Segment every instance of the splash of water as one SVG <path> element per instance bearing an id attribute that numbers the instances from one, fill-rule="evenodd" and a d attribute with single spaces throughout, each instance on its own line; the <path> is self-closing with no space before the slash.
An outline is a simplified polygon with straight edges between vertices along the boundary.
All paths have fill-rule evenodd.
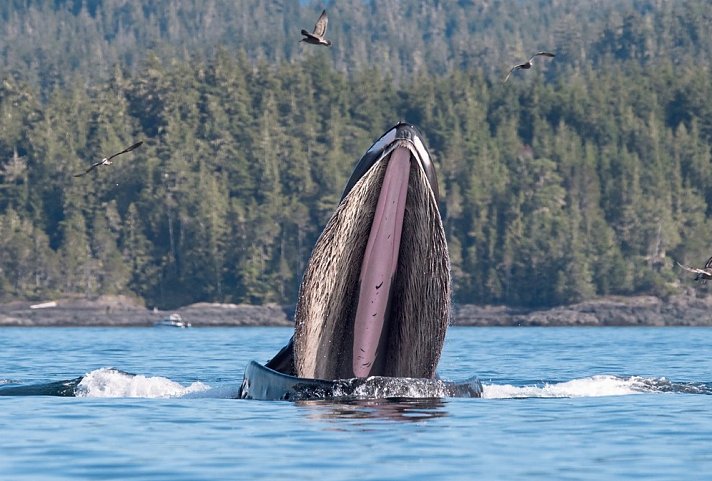
<path id="1" fill-rule="evenodd" d="M 87 373 L 75 388 L 75 396 L 80 397 L 131 397 L 154 398 L 180 397 L 190 394 L 210 390 L 209 386 L 201 382 L 195 382 L 186 387 L 179 383 L 163 377 L 148 377 L 141 375 L 134 375 L 112 368 L 103 368 Z"/>
<path id="2" fill-rule="evenodd" d="M 164 377 L 156 376 L 133 375 L 113 368 L 102 368 L 90 372 L 80 378 L 37 385 L 23 385 L 11 380 L 0 380 L 0 396 L 23 396 L 32 395 L 98 397 L 185 398 L 238 398 L 240 383 L 211 386 L 199 381 L 185 385 Z M 561 398 L 615 396 L 649 393 L 678 393 L 712 395 L 712 383 L 673 382 L 663 377 L 649 378 L 636 376 L 622 377 L 611 375 L 598 375 L 561 382 L 544 382 L 538 385 L 519 386 L 508 384 L 481 383 L 482 398 L 491 399 L 534 398 Z M 453 386 L 462 388 L 466 393 L 480 386 L 476 378 L 460 383 L 449 383 L 438 380 L 398 379 L 373 377 L 363 380 L 342 380 L 328 398 L 343 396 L 356 399 L 423 398 L 473 397 L 454 390 Z"/>
<path id="3" fill-rule="evenodd" d="M 589 377 L 576 379 L 564 382 L 552 383 L 544 383 L 538 386 L 523 386 L 488 384 L 483 384 L 483 398 L 495 399 L 516 398 L 563 398 L 586 397 L 617 396 L 659 392 L 668 392 L 694 394 L 712 394 L 712 389 L 703 383 L 674 383 L 664 378 L 648 378 L 636 376 L 624 377 L 609 375 L 597 375 Z"/>
<path id="4" fill-rule="evenodd" d="M 523 386 L 487 384 L 483 384 L 483 398 L 495 399 L 506 398 L 529 398 L 533 397 L 552 398 L 577 397 L 591 397 L 635 394 L 642 392 L 634 386 L 634 382 L 616 376 L 604 375 L 595 376 L 557 383 L 545 383 L 540 386 Z"/>
<path id="5" fill-rule="evenodd" d="M 337 382 L 331 397 L 336 398 L 371 399 L 397 398 L 438 398 L 449 397 L 448 386 L 442 381 L 426 379 L 370 377 L 365 379 L 353 379 L 345 380 L 341 383 Z"/>

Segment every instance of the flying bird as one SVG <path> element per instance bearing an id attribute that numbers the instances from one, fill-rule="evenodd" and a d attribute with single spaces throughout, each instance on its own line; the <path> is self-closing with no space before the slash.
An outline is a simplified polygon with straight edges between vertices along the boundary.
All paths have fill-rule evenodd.
<path id="1" fill-rule="evenodd" d="M 513 71 L 521 69 L 531 69 L 532 67 L 534 58 L 538 56 L 543 56 L 552 58 L 555 57 L 555 54 L 548 52 L 540 51 L 534 55 L 526 62 L 513 66 L 505 78 L 504 82 L 507 82 Z"/>
<path id="2" fill-rule="evenodd" d="M 85 175 L 97 167 L 103 165 L 112 165 L 112 159 L 120 155 L 131 151 L 142 145 L 143 141 L 139 141 L 124 150 L 102 159 L 99 161 L 93 164 L 85 171 L 74 175 L 74 177 L 80 177 Z"/>
<path id="3" fill-rule="evenodd" d="M 708 280 L 712 279 L 712 256 L 706 262 L 703 269 L 689 267 L 676 262 L 681 268 L 689 272 L 696 274 L 694 281 L 702 281 L 703 284 L 706 284 Z"/>
<path id="4" fill-rule="evenodd" d="M 326 10 L 323 10 L 315 25 L 312 33 L 310 33 L 304 29 L 301 30 L 301 34 L 306 37 L 300 40 L 310 44 L 331 46 L 331 41 L 324 38 L 327 29 L 328 19 L 326 12 Z"/>

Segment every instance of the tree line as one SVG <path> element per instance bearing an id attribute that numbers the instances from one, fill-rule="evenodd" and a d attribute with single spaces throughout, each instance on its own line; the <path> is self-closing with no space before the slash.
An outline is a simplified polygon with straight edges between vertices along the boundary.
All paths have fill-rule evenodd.
<path id="1" fill-rule="evenodd" d="M 598 43 L 584 52 L 585 61 L 568 63 L 562 53 L 543 70 L 534 69 L 504 83 L 493 62 L 417 70 L 403 57 L 393 71 L 367 55 L 358 67 L 342 68 L 331 49 L 304 49 L 293 57 L 256 56 L 252 50 L 220 48 L 169 56 L 158 46 L 132 65 L 106 61 L 107 72 L 85 76 L 81 62 L 52 76 L 42 64 L 27 68 L 4 57 L 0 88 L 0 299 L 40 299 L 67 294 L 134 293 L 149 305 L 167 308 L 199 301 L 293 304 L 309 252 L 336 204 L 353 166 L 373 141 L 398 120 L 407 120 L 421 127 L 437 165 L 442 196 L 441 208 L 450 247 L 456 302 L 548 307 L 611 294 L 671 294 L 681 279 L 672 259 L 699 265 L 709 256 L 712 203 L 712 77 L 702 74 L 710 56 L 648 57 L 634 52 L 650 51 L 649 38 L 663 45 L 704 47 L 709 37 L 678 35 L 676 25 L 697 25 L 699 2 L 637 2 L 631 14 L 654 19 L 619 29 L 611 18 L 602 20 Z M 0 15 L 26 20 L 25 13 L 51 8 L 91 25 L 111 5 L 126 13 L 146 2 L 12 0 L 0 8 Z M 146 141 L 142 147 L 81 179 L 72 177 L 93 162 L 138 140 Z M 410 11 L 416 18 L 429 10 L 469 2 L 439 2 Z M 641 45 L 623 34 L 641 30 Z M 541 1 L 543 12 L 551 11 L 552 2 Z"/>
<path id="2" fill-rule="evenodd" d="M 440 0 L 428 2 L 417 0 L 296 1 L 292 0 L 5 0 L 0 3 L 0 67 L 21 74 L 46 94 L 59 84 L 110 79 L 116 63 L 134 71 L 140 69 L 148 52 L 155 53 L 166 65 L 175 59 L 189 62 L 194 55 L 205 59 L 221 47 L 229 51 L 244 50 L 252 63 L 299 63 L 310 53 L 298 41 L 301 28 L 311 29 L 322 7 L 329 11 L 328 36 L 334 43 L 327 53 L 334 69 L 353 76 L 371 66 L 399 82 L 415 75 L 441 75 L 454 70 L 482 69 L 488 76 L 504 76 L 509 66 L 524 60 L 538 50 L 554 50 L 559 60 L 547 69 L 547 78 L 575 73 L 587 67 L 601 68 L 619 61 L 654 68 L 668 60 L 678 65 L 693 65 L 702 70 L 710 68 L 712 11 L 707 0 L 589 0 Z"/>
<path id="3" fill-rule="evenodd" d="M 712 110 L 703 100 L 712 93 L 712 84 L 691 69 L 683 74 L 671 65 L 653 73 L 591 70 L 578 77 L 547 83 L 535 77 L 511 85 L 488 81 L 481 71 L 457 72 L 438 78 L 422 77 L 398 86 L 371 69 L 351 78 L 330 68 L 328 57 L 318 52 L 300 64 L 251 67 L 248 59 L 223 52 L 205 62 L 176 63 L 169 67 L 149 64 L 133 76 L 116 70 L 111 80 L 88 88 L 78 85 L 57 90 L 45 104 L 34 87 L 6 78 L 0 90 L 1 115 L 0 288 L 4 298 L 48 296 L 53 293 L 81 292 L 86 294 L 134 292 L 153 305 L 169 306 L 201 300 L 263 303 L 293 301 L 309 251 L 334 207 L 353 165 L 374 139 L 399 118 L 421 126 L 438 166 L 444 195 L 442 209 L 451 251 L 457 301 L 545 306 L 579 300 L 596 295 L 664 292 L 676 277 L 670 256 L 692 262 L 706 257 L 712 191 L 710 153 Z M 88 163 L 137 139 L 146 139 L 143 147 L 85 178 L 74 178 Z"/>

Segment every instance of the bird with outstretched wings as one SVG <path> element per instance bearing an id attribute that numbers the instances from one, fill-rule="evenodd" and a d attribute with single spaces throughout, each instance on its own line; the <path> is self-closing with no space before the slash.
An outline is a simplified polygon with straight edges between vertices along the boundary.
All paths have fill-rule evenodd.
<path id="1" fill-rule="evenodd" d="M 312 44 L 331 46 L 331 41 L 324 38 L 327 29 L 328 21 L 326 10 L 323 10 L 316 22 L 313 30 L 310 34 L 306 29 L 301 29 L 301 34 L 306 37 L 301 40 L 301 41 Z"/>
<path id="2" fill-rule="evenodd" d="M 712 279 L 712 256 L 706 262 L 703 269 L 686 266 L 676 261 L 677 264 L 683 269 L 689 272 L 696 274 L 694 281 L 702 281 L 702 283 L 706 283 L 708 280 Z"/>
<path id="3" fill-rule="evenodd" d="M 97 162 L 96 162 L 83 172 L 74 175 L 74 177 L 79 177 L 83 176 L 87 174 L 99 166 L 112 164 L 112 159 L 118 156 L 131 151 L 137 148 L 144 142 L 140 141 L 127 148 L 108 157 L 104 158 Z"/>
<path id="4" fill-rule="evenodd" d="M 552 58 L 556 55 L 550 52 L 540 51 L 535 54 L 527 61 L 523 63 L 518 64 L 512 67 L 503 82 L 507 82 L 511 75 L 515 70 L 524 69 L 530 69 L 533 64 L 533 60 L 538 56 L 542 56 Z"/>

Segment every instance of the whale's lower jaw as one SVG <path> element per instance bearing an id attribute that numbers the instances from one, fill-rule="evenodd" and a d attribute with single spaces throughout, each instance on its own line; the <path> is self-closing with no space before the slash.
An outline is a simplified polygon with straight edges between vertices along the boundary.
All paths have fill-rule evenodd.
<path id="1" fill-rule="evenodd" d="M 479 380 L 474 379 L 461 383 L 448 382 L 437 379 L 422 379 L 386 377 L 374 377 L 331 380 L 298 378 L 275 371 L 252 361 L 246 369 L 238 397 L 242 399 L 299 401 L 327 399 L 335 400 L 384 399 L 426 399 L 452 397 L 479 398 L 482 394 L 482 386 Z"/>
<path id="2" fill-rule="evenodd" d="M 295 318 L 294 361 L 296 376 L 303 378 L 338 379 L 373 376 L 432 378 L 441 353 L 448 321 L 450 293 L 449 260 L 445 236 L 436 201 L 425 174 L 406 147 L 398 147 L 378 161 L 358 182 L 343 200 L 326 226 L 313 251 L 301 285 Z"/>

